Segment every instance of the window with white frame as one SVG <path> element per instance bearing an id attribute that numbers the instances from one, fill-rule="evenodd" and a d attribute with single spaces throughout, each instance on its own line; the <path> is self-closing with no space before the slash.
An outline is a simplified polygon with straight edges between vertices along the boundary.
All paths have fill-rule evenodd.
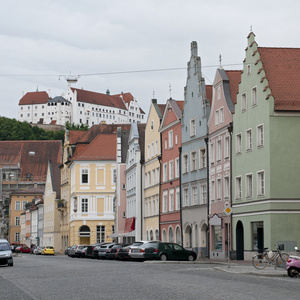
<path id="1" fill-rule="evenodd" d="M 217 89 L 217 99 L 220 100 L 221 98 L 221 90 L 220 85 Z"/>
<path id="2" fill-rule="evenodd" d="M 153 211 L 153 215 L 156 215 L 156 202 L 154 198 L 152 201 L 153 205 L 152 206 Z"/>
<path id="3" fill-rule="evenodd" d="M 183 173 L 187 173 L 188 171 L 188 155 L 186 154 L 184 155 L 183 156 L 183 163 L 182 170 L 183 168 Z"/>
<path id="4" fill-rule="evenodd" d="M 230 137 L 228 136 L 225 137 L 224 153 L 224 158 L 229 158 L 230 152 Z"/>
<path id="5" fill-rule="evenodd" d="M 152 171 L 152 184 L 155 185 L 156 183 L 156 179 L 155 175 L 156 177 L 156 173 L 155 169 L 153 170 Z"/>
<path id="6" fill-rule="evenodd" d="M 160 183 L 160 170 L 158 167 L 156 170 L 156 179 L 157 179 L 156 183 Z"/>
<path id="7" fill-rule="evenodd" d="M 164 191 L 163 194 L 163 205 L 162 210 L 163 212 L 167 212 L 167 201 L 168 195 L 167 191 Z"/>
<path id="8" fill-rule="evenodd" d="M 151 171 L 149 171 L 148 174 L 148 185 L 150 188 L 151 184 Z"/>
<path id="9" fill-rule="evenodd" d="M 219 113 L 219 122 L 221 125 L 224 121 L 224 109 L 222 108 L 220 108 Z"/>
<path id="10" fill-rule="evenodd" d="M 241 107 L 242 111 L 245 111 L 247 108 L 247 102 L 246 93 L 243 93 L 241 97 Z"/>
<path id="11" fill-rule="evenodd" d="M 211 200 L 214 201 L 215 199 L 215 180 L 212 180 L 211 183 Z"/>
<path id="12" fill-rule="evenodd" d="M 207 202 L 207 186 L 206 184 L 202 184 L 200 187 L 201 197 L 201 204 L 206 204 Z"/>
<path id="13" fill-rule="evenodd" d="M 259 125 L 258 127 L 257 125 L 257 147 L 262 147 L 264 144 L 264 129 L 263 125 Z"/>
<path id="14" fill-rule="evenodd" d="M 204 148 L 200 149 L 199 150 L 199 167 L 200 169 L 205 168 L 206 168 L 206 149 Z"/>
<path id="15" fill-rule="evenodd" d="M 16 211 L 20 211 L 21 209 L 21 202 L 20 201 L 16 201 L 15 204 L 15 209 Z"/>
<path id="16" fill-rule="evenodd" d="M 103 225 L 99 226 L 96 226 L 96 243 L 101 243 L 105 242 L 105 226 Z"/>
<path id="17" fill-rule="evenodd" d="M 241 133 L 240 133 L 236 135 L 236 153 L 241 153 L 242 151 L 242 138 Z"/>
<path id="18" fill-rule="evenodd" d="M 149 205 L 148 209 L 149 207 L 149 211 L 148 216 L 152 216 L 152 211 L 151 200 L 149 200 L 148 207 Z"/>
<path id="19" fill-rule="evenodd" d="M 27 206 L 28 201 L 22 201 L 22 210 L 25 210 L 26 208 L 26 204 Z"/>
<path id="20" fill-rule="evenodd" d="M 250 75 L 251 73 L 251 66 L 249 63 L 247 66 L 247 75 Z"/>
<path id="21" fill-rule="evenodd" d="M 114 184 L 116 184 L 117 178 L 117 170 L 116 169 L 112 169 L 113 173 L 112 171 L 113 175 L 112 182 Z"/>
<path id="22" fill-rule="evenodd" d="M 191 171 L 195 171 L 197 168 L 197 156 L 196 151 L 192 151 L 194 152 L 191 152 Z"/>
<path id="23" fill-rule="evenodd" d="M 148 145 L 147 148 L 147 159 L 150 159 L 150 145 Z"/>
<path id="24" fill-rule="evenodd" d="M 192 189 L 192 205 L 194 205 L 198 204 L 198 190 L 197 186 L 193 186 Z"/>
<path id="25" fill-rule="evenodd" d="M 167 150 L 168 146 L 168 141 L 169 140 L 165 139 L 165 150 Z"/>
<path id="26" fill-rule="evenodd" d="M 155 144 L 155 155 L 158 155 L 158 142 L 156 139 Z"/>
<path id="27" fill-rule="evenodd" d="M 189 206 L 189 197 L 188 188 L 184 188 L 183 191 L 183 196 L 184 206 Z"/>
<path id="28" fill-rule="evenodd" d="M 213 164 L 214 164 L 215 160 L 215 148 L 214 143 L 211 143 L 210 146 L 210 163 Z"/>
<path id="29" fill-rule="evenodd" d="M 164 182 L 167 181 L 167 177 L 168 179 L 167 174 L 168 176 L 167 171 L 167 167 L 168 169 L 167 163 L 164 163 L 163 166 L 163 178 Z"/>
<path id="30" fill-rule="evenodd" d="M 20 217 L 15 217 L 15 224 L 16 226 L 20 226 Z"/>
<path id="31" fill-rule="evenodd" d="M 227 198 L 229 198 L 230 188 L 229 176 L 225 176 L 224 179 L 224 196 L 225 200 Z"/>
<path id="32" fill-rule="evenodd" d="M 236 196 L 235 194 L 236 199 L 241 199 L 242 197 L 242 178 L 240 177 L 236 177 Z"/>
<path id="33" fill-rule="evenodd" d="M 253 87 L 251 93 L 251 102 L 252 106 L 256 106 L 257 104 L 257 88 L 255 87 Z"/>
<path id="34" fill-rule="evenodd" d="M 174 177 L 174 161 L 172 160 L 170 161 L 169 162 L 169 180 L 172 180 Z"/>
<path id="35" fill-rule="evenodd" d="M 247 174 L 246 177 L 246 197 L 248 198 L 252 198 L 253 184 L 253 179 L 252 174 Z"/>
<path id="36" fill-rule="evenodd" d="M 195 119 L 191 119 L 190 122 L 190 137 L 192 137 L 196 135 L 196 121 Z"/>
<path id="37" fill-rule="evenodd" d="M 222 194 L 222 185 L 221 178 L 218 178 L 217 181 L 217 199 L 220 200 L 221 200 Z"/>
<path id="38" fill-rule="evenodd" d="M 178 135 L 176 135 L 175 138 L 175 143 L 177 146 L 178 142 Z"/>
<path id="39" fill-rule="evenodd" d="M 155 156 L 154 155 L 154 143 L 151 143 L 151 157 Z"/>
<path id="40" fill-rule="evenodd" d="M 88 169 L 81 169 L 81 183 L 84 184 L 88 184 L 89 182 Z"/>
<path id="41" fill-rule="evenodd" d="M 246 132 L 246 149 L 247 151 L 252 150 L 252 129 L 248 129 Z"/>
<path id="42" fill-rule="evenodd" d="M 219 110 L 216 110 L 215 113 L 215 125 L 217 126 L 219 123 Z"/>
<path id="43" fill-rule="evenodd" d="M 257 174 L 257 183 L 258 187 L 257 185 L 258 196 L 263 196 L 265 193 L 265 176 L 264 171 L 259 171 Z"/>
<path id="44" fill-rule="evenodd" d="M 176 193 L 175 198 L 176 196 L 175 201 L 175 208 L 176 210 L 180 210 L 180 188 L 178 187 L 176 187 Z"/>
<path id="45" fill-rule="evenodd" d="M 168 134 L 169 142 L 169 148 L 173 148 L 173 130 L 170 130 Z"/>
<path id="46" fill-rule="evenodd" d="M 176 158 L 175 161 L 175 178 L 178 178 L 179 176 L 179 158 Z"/>
<path id="47" fill-rule="evenodd" d="M 145 173 L 145 188 L 149 187 L 148 186 L 148 173 Z"/>
<path id="48" fill-rule="evenodd" d="M 220 161 L 222 157 L 222 141 L 220 138 L 217 142 L 217 161 Z"/>
<path id="49" fill-rule="evenodd" d="M 81 201 L 81 212 L 85 213 L 88 212 L 88 199 L 86 198 L 82 198 Z"/>
<path id="50" fill-rule="evenodd" d="M 148 215 L 148 202 L 145 202 L 145 217 L 149 216 Z"/>
<path id="51" fill-rule="evenodd" d="M 169 211 L 174 211 L 174 190 L 173 188 L 169 190 Z"/>
<path id="52" fill-rule="evenodd" d="M 20 242 L 20 232 L 16 232 L 15 235 L 15 240 L 16 242 Z"/>

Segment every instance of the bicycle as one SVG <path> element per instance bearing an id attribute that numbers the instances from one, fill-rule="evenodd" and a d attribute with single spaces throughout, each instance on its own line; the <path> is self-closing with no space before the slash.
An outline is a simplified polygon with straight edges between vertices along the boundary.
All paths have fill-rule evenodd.
<path id="1" fill-rule="evenodd" d="M 257 269 L 261 270 L 272 264 L 275 264 L 275 268 L 280 267 L 286 267 L 286 263 L 289 257 L 290 256 L 286 253 L 282 253 L 281 251 L 283 247 L 281 246 L 283 245 L 275 245 L 277 250 L 275 252 L 269 251 L 266 250 L 269 248 L 264 248 L 264 249 L 263 253 L 258 253 L 253 257 L 252 262 L 253 266 Z"/>

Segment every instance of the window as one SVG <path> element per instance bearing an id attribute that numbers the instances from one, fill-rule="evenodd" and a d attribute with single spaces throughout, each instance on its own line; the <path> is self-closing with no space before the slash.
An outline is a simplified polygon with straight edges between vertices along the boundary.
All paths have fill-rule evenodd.
<path id="1" fill-rule="evenodd" d="M 155 156 L 154 155 L 154 143 L 152 143 L 151 146 L 151 157 Z"/>
<path id="2" fill-rule="evenodd" d="M 156 179 L 157 179 L 156 183 L 160 183 L 160 170 L 158 167 L 156 170 Z"/>
<path id="3" fill-rule="evenodd" d="M 222 230 L 221 225 L 214 225 L 212 226 L 213 236 L 213 244 L 214 250 L 222 250 Z"/>
<path id="4" fill-rule="evenodd" d="M 220 200 L 221 200 L 222 194 L 222 187 L 221 178 L 218 178 L 217 181 L 217 199 Z"/>
<path id="5" fill-rule="evenodd" d="M 206 167 L 206 150 L 207 149 L 203 148 L 199 150 L 199 168 L 201 169 Z"/>
<path id="6" fill-rule="evenodd" d="M 192 152 L 191 153 L 191 171 L 195 171 L 197 167 L 197 159 L 196 155 L 197 157 L 196 151 Z"/>
<path id="7" fill-rule="evenodd" d="M 83 198 L 82 200 L 81 198 L 81 210 L 84 214 L 84 212 L 88 212 L 88 200 L 87 198 Z"/>
<path id="8" fill-rule="evenodd" d="M 252 174 L 248 174 L 247 176 L 246 174 L 246 197 L 248 198 L 252 198 L 252 187 L 253 185 Z"/>
<path id="9" fill-rule="evenodd" d="M 264 130 L 263 125 L 259 125 L 258 127 L 257 125 L 257 147 L 262 147 L 264 144 Z"/>
<path id="10" fill-rule="evenodd" d="M 196 135 L 196 121 L 197 120 L 193 119 L 191 120 L 190 121 L 190 137 L 192 137 Z"/>
<path id="11" fill-rule="evenodd" d="M 225 136 L 225 140 L 224 153 L 224 158 L 229 158 L 230 150 L 230 139 L 228 135 L 226 138 Z"/>
<path id="12" fill-rule="evenodd" d="M 178 142 L 178 135 L 176 135 L 175 138 L 175 143 L 177 146 Z"/>
<path id="13" fill-rule="evenodd" d="M 147 159 L 150 159 L 150 145 L 148 145 L 147 148 Z"/>
<path id="14" fill-rule="evenodd" d="M 20 226 L 20 217 L 15 217 L 15 224 L 16 226 Z"/>
<path id="15" fill-rule="evenodd" d="M 222 141 L 221 139 L 217 141 L 217 161 L 221 161 L 222 153 Z"/>
<path id="16" fill-rule="evenodd" d="M 15 205 L 15 209 L 16 211 L 20 211 L 21 209 L 21 202 L 20 201 L 16 201 Z"/>
<path id="17" fill-rule="evenodd" d="M 169 211 L 174 211 L 174 189 L 170 189 L 169 192 Z"/>
<path id="18" fill-rule="evenodd" d="M 189 204 L 189 197 L 188 188 L 184 188 L 183 193 L 184 206 L 188 206 Z"/>
<path id="19" fill-rule="evenodd" d="M 247 74 L 250 75 L 251 73 L 251 65 L 249 65 L 251 64 L 247 65 Z"/>
<path id="20" fill-rule="evenodd" d="M 146 201 L 145 206 L 145 217 L 149 216 L 148 215 L 148 204 Z"/>
<path id="21" fill-rule="evenodd" d="M 175 161 L 175 178 L 178 178 L 179 176 L 179 158 L 176 158 Z"/>
<path id="22" fill-rule="evenodd" d="M 195 187 L 192 187 L 192 205 L 194 205 L 198 204 L 198 190 L 197 186 L 193 186 Z"/>
<path id="23" fill-rule="evenodd" d="M 222 124 L 224 120 L 224 109 L 222 108 L 220 108 L 219 115 L 219 123 Z"/>
<path id="24" fill-rule="evenodd" d="M 82 169 L 81 172 L 81 183 L 88 183 L 88 178 L 89 180 L 88 175 L 88 169 Z"/>
<path id="25" fill-rule="evenodd" d="M 242 140 L 241 133 L 240 133 L 236 135 L 236 153 L 241 153 L 242 151 L 241 147 L 242 143 Z"/>
<path id="26" fill-rule="evenodd" d="M 246 149 L 247 151 L 252 150 L 252 130 L 250 129 L 246 131 Z"/>
<path id="27" fill-rule="evenodd" d="M 183 157 L 183 173 L 187 173 L 188 171 L 188 156 L 186 153 Z"/>
<path id="28" fill-rule="evenodd" d="M 148 175 L 149 174 L 145 173 L 145 188 L 149 187 L 148 186 L 148 177 L 147 179 Z"/>
<path id="29" fill-rule="evenodd" d="M 176 189 L 176 195 L 175 204 L 175 208 L 176 210 L 180 210 L 180 190 L 178 186 Z"/>
<path id="30" fill-rule="evenodd" d="M 229 198 L 230 188 L 229 181 L 229 177 L 227 176 L 225 177 L 224 178 L 224 198 Z"/>
<path id="31" fill-rule="evenodd" d="M 155 144 L 155 155 L 158 155 L 158 142 L 156 139 Z"/>
<path id="32" fill-rule="evenodd" d="M 167 174 L 168 176 L 167 171 L 167 163 L 164 163 L 163 168 L 163 180 L 166 181 L 167 181 Z"/>
<path id="33" fill-rule="evenodd" d="M 257 182 L 258 186 L 257 188 L 258 192 L 258 196 L 263 196 L 265 193 L 265 180 L 264 171 L 260 171 L 259 173 L 258 171 L 257 178 Z"/>
<path id="34" fill-rule="evenodd" d="M 152 184 L 155 185 L 156 183 L 156 179 L 155 175 L 156 175 L 155 169 L 153 170 L 152 171 Z"/>
<path id="35" fill-rule="evenodd" d="M 21 233 L 17 232 L 15 234 L 15 240 L 16 242 L 20 242 L 20 234 Z"/>
<path id="36" fill-rule="evenodd" d="M 206 204 L 207 202 L 207 187 L 205 183 L 204 185 L 202 185 L 200 186 L 201 196 L 201 204 Z"/>
<path id="37" fill-rule="evenodd" d="M 165 139 L 165 151 L 167 149 L 168 143 L 167 139 Z"/>
<path id="38" fill-rule="evenodd" d="M 211 164 L 214 164 L 215 160 L 215 152 L 214 143 L 211 143 L 210 146 L 210 160 Z"/>
<path id="39" fill-rule="evenodd" d="M 25 210 L 26 208 L 26 204 L 29 202 L 27 201 L 22 201 L 22 210 Z"/>
<path id="40" fill-rule="evenodd" d="M 113 181 L 112 179 L 113 184 L 116 184 L 117 174 L 116 169 L 113 169 Z"/>
<path id="41" fill-rule="evenodd" d="M 101 243 L 105 242 L 105 226 L 101 225 L 103 226 L 97 226 L 96 231 L 97 229 L 96 236 L 96 241 L 97 243 Z"/>
<path id="42" fill-rule="evenodd" d="M 241 177 L 236 177 L 236 199 L 241 199 L 242 195 L 242 181 Z"/>
<path id="43" fill-rule="evenodd" d="M 167 212 L 167 200 L 168 194 L 167 196 L 167 191 L 164 191 L 163 194 L 163 206 L 162 210 L 163 212 Z"/>
<path id="44" fill-rule="evenodd" d="M 242 111 L 246 111 L 247 105 L 246 93 L 243 93 L 241 97 L 242 98 L 241 101 L 241 107 Z"/>
<path id="45" fill-rule="evenodd" d="M 169 138 L 169 148 L 173 148 L 173 130 L 170 130 L 168 134 Z"/>
<path id="46" fill-rule="evenodd" d="M 213 179 L 211 182 L 211 199 L 214 200 L 215 200 L 215 182 Z"/>
<path id="47" fill-rule="evenodd" d="M 251 98 L 251 102 L 252 106 L 256 106 L 257 104 L 257 88 L 255 87 L 253 88 L 252 89 Z"/>
<path id="48" fill-rule="evenodd" d="M 169 162 L 169 180 L 172 180 L 174 177 L 174 164 L 173 160 Z"/>
<path id="49" fill-rule="evenodd" d="M 215 113 L 215 125 L 217 126 L 219 123 L 219 110 L 216 110 Z"/>

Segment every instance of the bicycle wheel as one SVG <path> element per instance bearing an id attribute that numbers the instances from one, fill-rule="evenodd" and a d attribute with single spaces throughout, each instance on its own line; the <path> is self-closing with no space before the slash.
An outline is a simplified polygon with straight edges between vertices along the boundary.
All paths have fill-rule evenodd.
<path id="1" fill-rule="evenodd" d="M 286 263 L 289 257 L 290 256 L 286 253 L 281 253 L 276 260 L 276 263 L 277 267 L 284 268 L 286 268 Z"/>
<path id="2" fill-rule="evenodd" d="M 261 270 L 267 267 L 268 263 L 268 259 L 265 254 L 257 254 L 253 257 L 252 262 L 253 266 L 257 269 Z"/>

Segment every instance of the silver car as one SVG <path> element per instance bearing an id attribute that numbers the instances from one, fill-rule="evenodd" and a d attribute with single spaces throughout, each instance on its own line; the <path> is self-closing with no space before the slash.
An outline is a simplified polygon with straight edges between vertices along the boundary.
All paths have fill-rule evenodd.
<path id="1" fill-rule="evenodd" d="M 13 256 L 9 243 L 6 239 L 0 239 L 0 265 L 4 265 L 13 266 Z"/>

